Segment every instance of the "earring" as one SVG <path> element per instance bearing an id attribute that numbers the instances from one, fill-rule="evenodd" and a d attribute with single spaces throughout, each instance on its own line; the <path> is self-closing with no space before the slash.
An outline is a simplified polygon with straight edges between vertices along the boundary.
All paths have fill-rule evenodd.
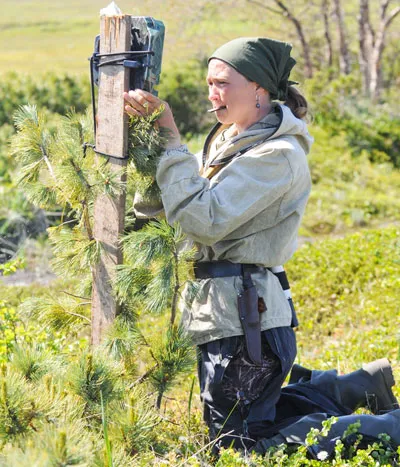
<path id="1" fill-rule="evenodd" d="M 260 109 L 259 108 L 261 107 L 259 101 L 259 96 L 260 95 L 256 94 L 256 108 Z"/>

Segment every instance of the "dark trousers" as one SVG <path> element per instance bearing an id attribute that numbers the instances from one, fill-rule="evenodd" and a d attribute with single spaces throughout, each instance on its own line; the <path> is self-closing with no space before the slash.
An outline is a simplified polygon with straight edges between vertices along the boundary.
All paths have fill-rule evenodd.
<path id="1" fill-rule="evenodd" d="M 283 383 L 291 368 L 296 355 L 296 339 L 292 327 L 279 327 L 262 332 L 263 361 L 261 366 L 253 364 L 248 357 L 243 336 L 230 337 L 199 345 L 199 375 L 201 398 L 204 405 L 204 418 L 208 426 L 211 439 L 218 439 L 218 446 L 233 446 L 239 448 L 249 447 L 260 438 L 272 437 L 281 429 L 300 419 L 304 415 L 322 412 L 331 416 L 349 415 L 350 411 L 339 403 L 329 392 L 314 385 L 299 383 L 282 388 Z"/>
<path id="2" fill-rule="evenodd" d="M 276 417 L 276 407 L 281 395 L 281 387 L 290 370 L 296 355 L 296 341 L 293 329 L 288 326 L 262 331 L 263 361 L 261 366 L 254 365 L 248 357 L 243 336 L 230 337 L 207 343 L 199 347 L 199 376 L 201 395 L 204 406 L 204 418 L 209 427 L 210 438 L 214 439 L 221 436 L 220 445 L 228 446 L 232 444 L 237 447 L 250 446 L 254 441 L 252 427 L 261 424 L 266 426 L 274 424 Z"/>

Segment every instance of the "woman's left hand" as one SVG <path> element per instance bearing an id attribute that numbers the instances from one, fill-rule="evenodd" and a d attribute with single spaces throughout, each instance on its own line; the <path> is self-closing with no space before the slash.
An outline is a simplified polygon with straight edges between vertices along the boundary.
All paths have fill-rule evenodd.
<path id="1" fill-rule="evenodd" d="M 146 116 L 153 113 L 156 110 L 163 104 L 166 105 L 162 100 L 150 93 L 146 91 L 140 89 L 136 89 L 124 93 L 124 99 L 126 104 L 125 109 L 129 115 Z"/>
<path id="2" fill-rule="evenodd" d="M 163 101 L 149 92 L 139 89 L 124 92 L 123 96 L 126 104 L 125 109 L 129 115 L 144 116 L 150 115 L 162 105 L 165 109 L 157 120 L 160 127 L 166 128 L 169 132 L 167 138 L 168 140 L 167 149 L 177 147 L 180 145 L 180 134 L 175 122 L 172 112 L 167 102 Z"/>

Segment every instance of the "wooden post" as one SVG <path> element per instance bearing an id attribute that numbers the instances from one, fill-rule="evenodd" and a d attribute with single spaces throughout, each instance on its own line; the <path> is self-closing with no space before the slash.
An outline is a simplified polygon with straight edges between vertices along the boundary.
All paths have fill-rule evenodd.
<path id="1" fill-rule="evenodd" d="M 99 263 L 93 271 L 92 316 L 92 333 L 91 340 L 93 345 L 99 344 L 106 329 L 113 321 L 118 311 L 116 302 L 113 297 L 110 282 L 115 275 L 116 265 L 122 263 L 122 255 L 119 240 L 124 228 L 125 204 L 125 192 L 112 200 L 104 195 L 96 200 L 94 208 L 94 237 L 103 243 L 106 250 Z M 124 110 L 123 92 L 128 90 L 129 82 L 129 69 L 118 65 L 106 65 L 100 67 L 96 140 L 96 149 L 101 152 L 115 156 L 121 159 L 110 158 L 109 163 L 114 171 L 119 171 L 126 166 L 126 160 L 122 159 L 127 154 L 128 128 L 128 118 Z M 111 53 L 129 51 L 131 46 L 131 17 L 127 15 L 110 17 L 102 16 L 100 20 L 100 53 Z M 118 56 L 104 57 L 102 61 L 118 58 Z"/>

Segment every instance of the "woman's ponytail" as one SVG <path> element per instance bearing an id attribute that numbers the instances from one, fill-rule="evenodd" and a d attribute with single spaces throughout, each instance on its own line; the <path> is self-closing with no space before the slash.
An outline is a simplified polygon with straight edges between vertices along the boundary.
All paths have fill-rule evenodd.
<path id="1" fill-rule="evenodd" d="M 302 119 L 306 119 L 308 112 L 308 106 L 307 101 L 303 95 L 293 86 L 288 86 L 288 96 L 285 102 L 285 105 L 290 108 L 292 112 L 297 118 Z"/>

